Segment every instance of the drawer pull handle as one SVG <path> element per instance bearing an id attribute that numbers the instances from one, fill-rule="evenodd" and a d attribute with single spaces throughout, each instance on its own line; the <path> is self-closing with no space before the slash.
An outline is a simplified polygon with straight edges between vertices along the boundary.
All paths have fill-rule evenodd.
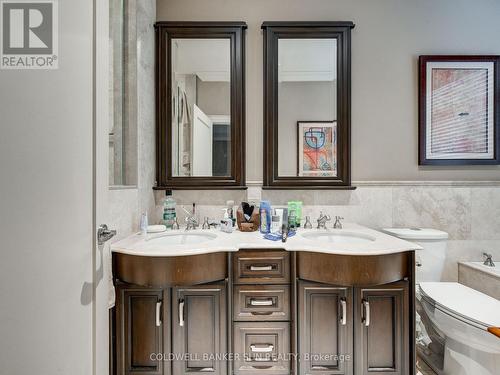
<path id="1" fill-rule="evenodd" d="M 263 300 L 255 299 L 250 299 L 250 305 L 253 306 L 273 306 L 274 304 L 274 303 L 273 299 L 267 299 Z"/>
<path id="2" fill-rule="evenodd" d="M 345 297 L 340 300 L 342 313 L 341 319 L 341 323 L 342 325 L 346 325 L 347 323 L 347 305 Z"/>
<path id="3" fill-rule="evenodd" d="M 263 316 L 267 315 L 271 315 L 274 313 L 271 311 L 263 311 L 259 312 L 255 311 L 251 311 L 251 315 Z"/>
<path id="4" fill-rule="evenodd" d="M 261 266 L 251 265 L 250 268 L 251 271 L 271 271 L 273 270 L 273 266 L 271 265 L 267 265 Z"/>
<path id="5" fill-rule="evenodd" d="M 364 311 L 363 321 L 365 325 L 365 327 L 369 327 L 370 323 L 370 305 L 368 301 L 364 300 L 362 301 L 363 305 Z"/>
<path id="6" fill-rule="evenodd" d="M 180 300 L 179 301 L 179 326 L 184 326 L 184 300 L 182 299 Z"/>
<path id="7" fill-rule="evenodd" d="M 161 320 L 160 316 L 162 303 L 163 302 L 159 301 L 156 304 L 156 325 L 157 327 L 161 326 Z"/>
<path id="8" fill-rule="evenodd" d="M 250 348 L 252 352 L 257 353 L 268 353 L 273 351 L 274 347 L 274 345 L 268 344 L 264 345 L 250 345 Z"/>

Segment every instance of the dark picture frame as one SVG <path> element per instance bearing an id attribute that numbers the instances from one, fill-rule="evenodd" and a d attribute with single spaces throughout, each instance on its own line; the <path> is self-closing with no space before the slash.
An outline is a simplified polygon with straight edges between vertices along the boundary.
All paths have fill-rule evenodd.
<path id="1" fill-rule="evenodd" d="M 500 56 L 492 55 L 421 55 L 419 59 L 419 165 L 496 165 L 500 163 Z"/>

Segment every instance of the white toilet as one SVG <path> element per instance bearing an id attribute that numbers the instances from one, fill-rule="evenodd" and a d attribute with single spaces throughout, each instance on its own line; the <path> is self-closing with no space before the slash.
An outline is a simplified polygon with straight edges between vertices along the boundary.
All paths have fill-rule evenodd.
<path id="1" fill-rule="evenodd" d="M 416 273 L 417 285 L 417 328 L 416 336 L 418 353 L 433 370 L 440 375 L 500 375 L 500 339 L 487 331 L 487 327 L 500 327 L 500 301 L 456 282 L 441 282 L 446 252 L 448 233 L 439 230 L 420 228 L 389 228 L 383 230 L 387 233 L 405 240 L 417 243 L 424 249 L 416 252 L 417 269 Z"/>

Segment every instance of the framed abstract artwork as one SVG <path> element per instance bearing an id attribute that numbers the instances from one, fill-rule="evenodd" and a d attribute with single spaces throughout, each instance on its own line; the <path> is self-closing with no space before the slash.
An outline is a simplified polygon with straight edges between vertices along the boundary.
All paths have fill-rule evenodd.
<path id="1" fill-rule="evenodd" d="M 337 123 L 334 121 L 325 122 L 315 121 L 298 121 L 298 176 L 319 177 L 337 177 Z"/>
<path id="2" fill-rule="evenodd" d="M 443 56 L 420 56 L 419 61 L 420 71 L 419 92 L 419 165 L 477 165 L 500 164 L 500 74 L 500 56 Z"/>

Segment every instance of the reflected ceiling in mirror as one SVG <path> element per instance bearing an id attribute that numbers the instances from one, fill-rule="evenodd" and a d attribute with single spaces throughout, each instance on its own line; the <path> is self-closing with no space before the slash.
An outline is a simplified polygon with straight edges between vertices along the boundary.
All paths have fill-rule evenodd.
<path id="1" fill-rule="evenodd" d="M 171 75 L 172 109 L 171 113 L 172 135 L 172 176 L 179 177 L 224 177 L 231 176 L 231 43 L 229 38 L 192 38 L 176 38 L 171 41 L 172 70 Z"/>
<path id="2" fill-rule="evenodd" d="M 333 38 L 278 38 L 278 176 L 285 177 L 337 177 L 337 40 Z"/>

